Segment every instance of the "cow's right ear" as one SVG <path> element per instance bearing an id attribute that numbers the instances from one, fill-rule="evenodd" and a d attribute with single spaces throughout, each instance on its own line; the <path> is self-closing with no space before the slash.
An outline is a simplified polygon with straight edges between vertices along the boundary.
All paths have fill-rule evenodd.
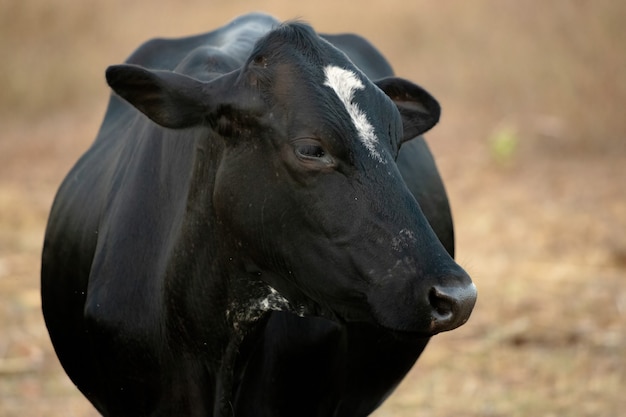
<path id="1" fill-rule="evenodd" d="M 111 66 L 106 71 L 106 78 L 109 85 L 116 93 L 156 123 L 164 127 L 176 129 L 190 127 L 202 123 L 207 115 L 208 107 L 205 102 L 206 98 L 205 83 L 187 76 L 169 71 L 151 70 L 135 65 L 124 64 Z"/>

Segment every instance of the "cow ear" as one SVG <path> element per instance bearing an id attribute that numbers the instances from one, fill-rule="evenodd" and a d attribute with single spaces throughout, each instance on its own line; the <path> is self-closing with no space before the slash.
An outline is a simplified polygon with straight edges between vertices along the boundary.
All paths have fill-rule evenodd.
<path id="1" fill-rule="evenodd" d="M 126 64 L 111 66 L 106 70 L 106 78 L 109 85 L 116 93 L 158 124 L 164 127 L 177 129 L 189 127 L 202 123 L 207 113 L 207 107 L 204 103 L 205 98 L 204 89 L 205 83 L 181 74 L 167 71 L 150 70 L 139 66 Z"/>
<path id="2" fill-rule="evenodd" d="M 376 81 L 376 85 L 388 95 L 395 103 L 400 113 L 402 119 L 404 132 L 402 142 L 407 141 L 431 129 L 439 120 L 441 110 L 438 102 L 425 90 L 419 86 L 402 78 L 390 77 Z"/>

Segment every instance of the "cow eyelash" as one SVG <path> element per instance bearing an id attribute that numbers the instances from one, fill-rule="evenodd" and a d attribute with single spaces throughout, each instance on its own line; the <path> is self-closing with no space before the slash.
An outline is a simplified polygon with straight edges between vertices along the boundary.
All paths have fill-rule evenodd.
<path id="1" fill-rule="evenodd" d="M 297 158 L 304 162 L 310 162 L 321 163 L 326 166 L 334 165 L 334 160 L 328 151 L 324 147 L 319 140 L 311 138 L 299 138 L 292 141 L 294 152 Z"/>
<path id="2" fill-rule="evenodd" d="M 319 145 L 313 144 L 301 144 L 296 147 L 296 153 L 300 156 L 307 158 L 323 158 L 326 154 L 325 150 Z"/>

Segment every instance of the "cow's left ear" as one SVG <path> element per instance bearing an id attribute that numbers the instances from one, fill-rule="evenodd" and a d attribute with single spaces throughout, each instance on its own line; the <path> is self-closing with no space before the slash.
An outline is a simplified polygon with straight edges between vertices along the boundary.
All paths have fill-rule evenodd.
<path id="1" fill-rule="evenodd" d="M 377 86 L 389 96 L 394 101 L 401 115 L 403 124 L 403 137 L 402 142 L 407 141 L 431 129 L 439 120 L 441 110 L 438 102 L 425 90 L 419 86 L 407 80 L 396 77 L 388 77 L 375 82 Z"/>

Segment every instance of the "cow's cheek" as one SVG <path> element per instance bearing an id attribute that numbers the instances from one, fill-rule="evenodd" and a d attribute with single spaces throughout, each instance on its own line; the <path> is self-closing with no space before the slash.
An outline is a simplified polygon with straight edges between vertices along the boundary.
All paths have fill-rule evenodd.
<path id="1" fill-rule="evenodd" d="M 257 171 L 257 167 L 244 165 L 247 159 L 237 155 L 230 158 L 226 155 L 217 169 L 215 183 L 212 196 L 212 204 L 218 227 L 224 231 L 226 239 L 242 241 L 250 241 L 250 236 L 258 227 L 258 212 L 262 210 L 263 196 L 257 184 L 263 182 L 262 175 Z"/>

